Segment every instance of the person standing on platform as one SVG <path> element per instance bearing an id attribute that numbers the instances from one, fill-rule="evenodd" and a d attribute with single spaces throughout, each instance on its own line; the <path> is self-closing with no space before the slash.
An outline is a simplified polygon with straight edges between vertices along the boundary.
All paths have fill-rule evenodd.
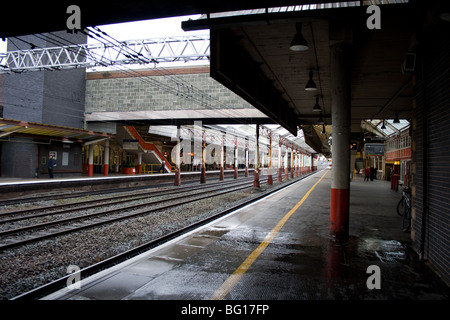
<path id="1" fill-rule="evenodd" d="M 54 166 L 56 166 L 56 160 L 54 159 L 52 155 L 49 156 L 48 165 L 48 171 L 50 179 L 53 179 L 54 178 L 53 173 Z"/>
<path id="2" fill-rule="evenodd" d="M 364 181 L 367 181 L 365 180 L 369 181 L 370 172 L 370 168 L 366 168 L 365 171 L 365 176 Z"/>

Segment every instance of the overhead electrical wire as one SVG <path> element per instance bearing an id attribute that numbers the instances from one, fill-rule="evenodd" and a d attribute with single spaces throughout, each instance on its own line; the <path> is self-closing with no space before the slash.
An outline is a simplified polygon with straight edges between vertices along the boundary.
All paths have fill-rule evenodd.
<path id="1" fill-rule="evenodd" d="M 182 91 L 180 94 L 180 89 L 169 86 L 153 78 L 148 77 L 136 70 L 122 66 L 115 66 L 113 60 L 109 59 L 109 64 L 105 64 L 123 73 L 128 74 L 132 77 L 137 79 L 143 82 L 147 83 L 167 92 L 171 93 L 177 96 L 183 95 L 187 98 L 195 98 L 190 95 L 185 95 Z M 105 41 L 102 41 L 92 35 L 99 36 L 98 32 L 90 31 L 92 33 L 84 32 L 89 36 L 96 40 L 102 42 L 105 46 L 109 46 L 118 51 L 117 47 L 121 44 L 121 42 L 111 37 L 116 42 L 113 42 L 103 37 L 99 37 Z M 59 46 L 64 45 L 70 44 L 77 45 L 66 39 L 61 37 L 57 35 L 52 33 L 53 36 L 58 38 L 66 42 L 62 42 L 59 40 L 51 39 L 50 37 L 49 41 Z M 183 83 L 184 86 L 188 88 L 194 88 L 193 86 L 184 80 L 175 77 L 175 81 L 172 76 L 172 80 L 176 83 Z M 200 94 L 201 98 L 200 102 L 197 98 L 197 102 L 204 103 L 204 97 L 209 96 L 203 92 Z M 140 55 L 139 53 L 135 52 L 129 52 L 130 56 L 132 55 L 136 57 Z M 163 73 L 159 73 L 166 76 L 170 72 Z M 141 61 L 143 63 L 149 63 L 149 61 Z M 229 116 L 229 114 L 223 113 L 225 116 Z M 190 89 L 189 91 L 193 92 L 193 89 Z M 95 53 L 91 53 L 95 55 L 99 55 Z M 214 105 L 210 104 L 211 108 Z M 112 117 L 111 120 L 115 120 Z M 99 29 L 95 31 L 99 31 Z"/>

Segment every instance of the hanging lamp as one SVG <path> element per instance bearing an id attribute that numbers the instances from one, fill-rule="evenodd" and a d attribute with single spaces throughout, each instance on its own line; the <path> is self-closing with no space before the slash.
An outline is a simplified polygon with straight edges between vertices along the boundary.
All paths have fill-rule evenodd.
<path id="1" fill-rule="evenodd" d="M 290 46 L 290 50 L 295 51 L 305 51 L 309 48 L 306 40 L 302 34 L 302 23 L 297 23 L 296 26 L 296 30 L 297 32 L 291 42 Z"/>

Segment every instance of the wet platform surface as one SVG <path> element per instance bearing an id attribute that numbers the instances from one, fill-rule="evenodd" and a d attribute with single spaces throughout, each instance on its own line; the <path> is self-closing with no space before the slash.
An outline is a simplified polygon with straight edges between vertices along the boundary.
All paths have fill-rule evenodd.
<path id="1" fill-rule="evenodd" d="M 449 288 L 427 267 L 417 260 L 416 254 L 409 249 L 410 235 L 401 231 L 401 218 L 394 212 L 401 193 L 390 190 L 388 181 L 365 181 L 359 176 L 351 182 L 350 238 L 347 244 L 337 244 L 329 239 L 329 225 L 331 170 L 322 170 L 290 187 L 209 225 L 89 278 L 82 280 L 80 289 L 65 289 L 46 297 L 46 299 L 93 300 L 203 300 L 215 299 L 234 300 L 323 300 L 346 299 L 364 300 L 379 299 L 433 299 L 444 300 L 449 298 Z M 380 289 L 369 289 L 367 283 L 372 274 L 367 273 L 367 268 L 374 265 L 379 267 L 379 278 Z"/>

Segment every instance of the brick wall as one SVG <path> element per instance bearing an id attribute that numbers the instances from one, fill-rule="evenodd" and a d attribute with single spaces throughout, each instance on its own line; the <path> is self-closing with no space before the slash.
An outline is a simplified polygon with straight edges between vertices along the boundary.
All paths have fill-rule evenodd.
<path id="1" fill-rule="evenodd" d="M 209 76 L 209 68 L 195 68 L 191 69 L 187 68 L 159 72 L 149 71 L 138 71 L 144 76 L 138 77 L 132 77 L 128 74 L 107 72 L 101 73 L 91 73 L 87 74 L 86 95 L 86 112 L 98 112 L 143 111 L 207 109 L 218 107 L 217 101 L 207 101 L 206 96 L 208 95 L 218 100 L 224 105 L 231 109 L 254 108 L 252 106 Z M 183 80 L 205 93 L 205 104 L 200 101 L 193 101 L 184 97 L 190 92 L 186 86 L 182 86 Z M 174 92 L 169 92 L 161 86 L 168 86 Z M 124 78 L 125 74 L 129 77 Z"/>
<path id="2" fill-rule="evenodd" d="M 416 75 L 415 96 L 412 125 L 413 151 L 413 226 L 412 235 L 413 247 L 423 258 L 427 259 L 429 263 L 446 282 L 450 283 L 450 193 L 450 58 L 450 23 L 439 20 L 432 29 L 419 40 Z"/>

